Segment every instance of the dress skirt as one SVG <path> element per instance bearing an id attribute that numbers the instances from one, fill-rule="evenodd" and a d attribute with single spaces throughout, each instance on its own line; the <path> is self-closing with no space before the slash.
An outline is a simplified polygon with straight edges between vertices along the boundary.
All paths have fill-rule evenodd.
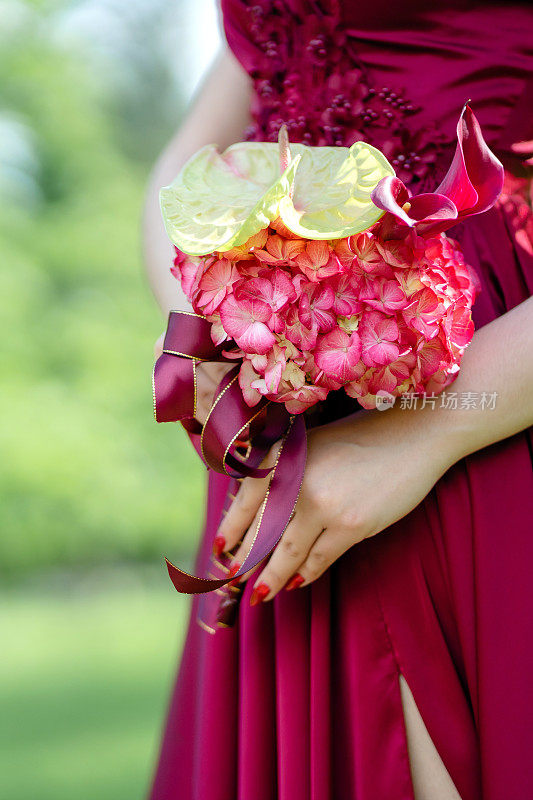
<path id="1" fill-rule="evenodd" d="M 463 800 L 531 800 L 533 796 L 533 482 L 531 432 L 526 431 L 472 454 L 453 465 L 412 512 L 380 534 L 349 549 L 316 583 L 289 593 L 281 591 L 272 602 L 249 607 L 253 579 L 246 584 L 236 626 L 210 634 L 196 622 L 198 597 L 193 599 L 189 626 L 151 795 L 152 800 L 414 800 L 398 676 L 405 676 L 428 731 Z M 474 307 L 474 320 L 478 328 L 529 297 L 533 288 L 533 249 L 520 234 L 516 205 L 503 203 L 451 231 L 480 277 L 482 288 Z M 199 574 L 206 573 L 228 486 L 226 478 L 210 473 L 205 529 L 196 565 Z"/>

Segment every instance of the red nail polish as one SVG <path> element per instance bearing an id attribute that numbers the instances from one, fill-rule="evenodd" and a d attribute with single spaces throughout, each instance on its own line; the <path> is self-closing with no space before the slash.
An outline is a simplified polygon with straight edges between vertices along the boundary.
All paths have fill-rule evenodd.
<path id="1" fill-rule="evenodd" d="M 305 579 L 303 576 L 298 573 L 296 573 L 286 585 L 285 590 L 290 591 L 299 587 L 304 583 Z"/>
<path id="2" fill-rule="evenodd" d="M 260 583 L 254 588 L 250 598 L 250 605 L 254 606 L 258 604 L 263 601 L 270 591 L 270 587 L 264 583 Z"/>
<path id="3" fill-rule="evenodd" d="M 235 575 L 239 570 L 241 566 L 241 564 L 236 562 L 230 568 L 228 573 L 228 577 L 231 578 L 235 576 Z"/>
<path id="4" fill-rule="evenodd" d="M 215 556 L 219 557 L 223 553 L 225 546 L 226 542 L 223 536 L 219 535 L 215 537 L 213 544 L 213 552 Z"/>

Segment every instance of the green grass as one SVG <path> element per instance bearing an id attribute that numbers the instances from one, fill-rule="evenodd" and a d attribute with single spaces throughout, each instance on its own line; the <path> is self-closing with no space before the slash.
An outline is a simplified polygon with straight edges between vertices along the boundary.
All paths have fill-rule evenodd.
<path id="1" fill-rule="evenodd" d="M 0 766 L 2 796 L 11 800 L 138 800 L 145 798 L 158 748 L 159 738 L 172 681 L 175 674 L 187 618 L 188 600 L 172 590 L 161 567 L 154 573 L 114 571 L 93 575 L 77 586 L 73 577 L 52 589 L 49 585 L 20 588 L 1 595 L 0 639 L 3 651 L 0 666 Z"/>

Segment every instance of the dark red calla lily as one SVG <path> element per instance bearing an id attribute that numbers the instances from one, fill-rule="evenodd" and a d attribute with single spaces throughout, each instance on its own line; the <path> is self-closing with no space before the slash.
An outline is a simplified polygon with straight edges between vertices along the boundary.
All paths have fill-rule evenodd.
<path id="1" fill-rule="evenodd" d="M 443 232 L 464 218 L 486 211 L 494 205 L 502 190 L 504 174 L 504 168 L 485 142 L 478 122 L 469 105 L 465 103 L 457 127 L 457 146 L 452 163 L 444 179 L 434 192 L 411 197 L 405 185 L 396 177 L 384 177 L 377 185 L 372 194 L 372 200 L 377 206 L 392 215 L 394 219 L 383 218 L 381 225 L 386 228 L 386 235 L 391 238 L 405 231 L 405 227 L 414 228 L 422 235 L 433 235 Z"/>

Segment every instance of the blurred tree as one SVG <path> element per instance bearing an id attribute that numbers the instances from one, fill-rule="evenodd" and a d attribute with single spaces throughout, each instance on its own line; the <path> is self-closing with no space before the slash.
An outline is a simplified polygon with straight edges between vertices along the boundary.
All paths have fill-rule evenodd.
<path id="1" fill-rule="evenodd" d="M 144 159 L 167 134 L 172 121 L 155 116 L 156 101 L 146 105 L 143 119 L 140 102 L 133 108 L 126 93 L 112 114 L 110 94 L 101 102 L 98 77 L 88 66 L 88 59 L 58 34 L 66 3 L 42 2 L 0 4 L 0 205 L 0 292 L 3 301 L 0 412 L 0 570 L 14 576 L 24 569 L 52 565 L 72 565 L 159 557 L 164 553 L 190 557 L 201 522 L 203 470 L 181 428 L 156 426 L 151 417 L 150 375 L 153 341 L 164 326 L 145 283 L 139 257 L 138 224 L 147 170 Z M 136 50 L 143 49 L 143 97 L 147 97 L 152 74 L 157 92 L 172 92 L 161 64 L 149 65 L 149 47 L 138 38 Z M 122 147 L 116 135 L 116 119 L 127 120 L 127 112 L 139 138 Z M 151 125 L 156 132 L 139 159 L 132 156 Z M 173 114 L 181 108 L 176 94 Z"/>
<path id="2" fill-rule="evenodd" d="M 219 38 L 213 0 L 85 0 L 68 6 L 54 20 L 57 40 L 71 44 L 85 58 L 98 81 L 100 98 L 105 99 L 107 112 L 115 125 L 120 144 L 127 154 L 141 161 L 152 161 L 172 132 L 180 122 L 188 99 L 201 73 L 218 47 Z"/>

